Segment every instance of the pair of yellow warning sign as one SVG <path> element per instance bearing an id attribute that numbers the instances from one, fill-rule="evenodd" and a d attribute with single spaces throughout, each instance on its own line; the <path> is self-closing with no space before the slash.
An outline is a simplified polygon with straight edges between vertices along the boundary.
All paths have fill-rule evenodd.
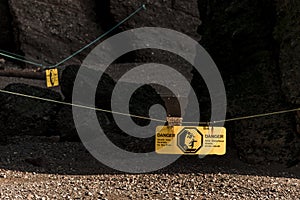
<path id="1" fill-rule="evenodd" d="M 157 154 L 176 154 L 199 155 L 224 155 L 226 152 L 226 129 L 223 127 L 194 127 L 172 126 L 160 126 L 156 128 L 155 149 Z"/>
<path id="2" fill-rule="evenodd" d="M 222 127 L 194 127 L 172 126 L 159 126 L 156 130 L 155 149 L 158 154 L 176 154 L 199 155 L 224 155 L 226 152 L 226 129 Z M 58 69 L 47 69 L 46 72 L 46 79 L 47 87 L 52 87 L 59 86 L 59 78 Z"/>

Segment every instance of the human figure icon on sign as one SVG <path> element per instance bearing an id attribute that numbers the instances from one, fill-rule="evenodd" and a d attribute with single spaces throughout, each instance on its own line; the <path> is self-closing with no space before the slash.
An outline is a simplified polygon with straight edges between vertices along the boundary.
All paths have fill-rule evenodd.
<path id="1" fill-rule="evenodd" d="M 187 150 L 186 151 L 194 150 L 194 146 L 197 141 L 196 139 L 195 141 L 195 137 L 194 133 L 188 132 L 186 135 L 185 142 L 185 146 L 183 147 Z"/>
<path id="2" fill-rule="evenodd" d="M 184 128 L 178 133 L 177 138 L 177 146 L 181 149 L 183 153 L 192 154 L 196 154 L 200 149 L 203 145 L 203 136 L 201 132 L 195 127 L 188 127 Z"/>
<path id="3" fill-rule="evenodd" d="M 51 70 L 50 73 L 50 79 L 49 79 L 52 86 L 55 84 L 55 75 L 53 70 Z"/>

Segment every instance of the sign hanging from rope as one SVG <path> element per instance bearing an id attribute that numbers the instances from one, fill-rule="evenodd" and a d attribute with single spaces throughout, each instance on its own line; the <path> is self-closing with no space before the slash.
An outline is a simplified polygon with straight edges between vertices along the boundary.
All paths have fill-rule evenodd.
<path id="1" fill-rule="evenodd" d="M 46 83 L 48 88 L 53 87 L 59 86 L 59 78 L 58 69 L 56 68 L 52 69 L 47 69 L 46 72 Z"/>
<path id="2" fill-rule="evenodd" d="M 155 147 L 156 153 L 161 154 L 173 154 L 196 155 L 224 155 L 226 152 L 226 129 L 223 127 L 202 127 L 180 126 L 158 126 L 156 130 Z"/>

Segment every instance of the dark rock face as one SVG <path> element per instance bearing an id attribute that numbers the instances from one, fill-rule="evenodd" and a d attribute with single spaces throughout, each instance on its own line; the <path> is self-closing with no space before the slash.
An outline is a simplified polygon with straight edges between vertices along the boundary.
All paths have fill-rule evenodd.
<path id="1" fill-rule="evenodd" d="M 60 79 L 61 91 L 64 96 L 64 101 L 69 102 L 73 101 L 72 100 L 72 95 L 74 84 L 74 82 L 76 78 L 77 73 L 80 67 L 79 65 L 71 65 L 69 66 L 68 66 L 62 71 Z"/>
<path id="2" fill-rule="evenodd" d="M 147 9 L 138 13 L 135 17 L 123 24 L 120 28 L 120 30 L 125 30 L 144 27 L 158 27 L 171 29 L 188 35 L 197 41 L 201 38 L 197 32 L 197 28 L 201 22 L 199 11 L 197 5 L 197 0 L 182 1 L 183 0 L 170 0 L 166 1 L 162 0 L 149 0 L 146 4 Z M 152 49 L 144 50 L 135 52 L 134 58 L 131 60 L 127 58 L 126 62 L 145 62 L 149 63 L 152 62 L 165 64 L 171 66 L 180 71 L 180 67 L 185 68 L 186 72 L 192 72 L 192 67 L 190 66 L 177 56 L 167 52 Z M 111 13 L 115 21 L 120 22 L 144 3 L 138 0 L 121 1 L 115 0 L 111 0 L 110 5 Z M 192 75 L 191 74 L 186 78 L 191 79 Z"/>
<path id="3" fill-rule="evenodd" d="M 14 41 L 12 25 L 12 20 L 8 3 L 8 0 L 0 0 L 0 45 L 1 49 L 9 49 L 14 46 Z"/>
<path id="4" fill-rule="evenodd" d="M 133 87 L 138 89 L 131 97 L 129 105 L 129 110 L 130 114 L 141 116 L 149 117 L 149 110 L 152 105 L 157 104 L 164 106 L 164 102 L 153 88 L 149 85 L 145 85 L 141 87 L 135 86 L 134 83 L 121 82 L 123 88 Z M 135 66 L 135 64 L 116 64 L 111 69 L 104 73 L 98 85 L 95 97 L 96 107 L 102 109 L 111 110 L 111 96 L 117 80 L 122 76 L 123 72 Z M 73 119 L 72 111 L 72 107 L 63 107 L 58 113 L 56 125 L 56 129 L 59 130 L 62 140 L 75 141 L 79 140 Z M 117 139 L 127 137 L 128 143 L 131 138 L 121 131 L 115 122 L 111 113 L 101 112 L 96 111 L 99 119 L 99 122 L 105 133 L 112 139 L 122 145 L 122 140 Z M 76 76 L 78 77 L 77 73 L 80 66 L 72 65 L 67 67 L 66 67 L 62 73 L 61 89 L 65 97 L 65 101 L 70 102 L 72 101 L 72 92 Z M 85 69 L 86 73 L 91 76 L 83 77 L 79 77 L 80 80 L 87 81 L 96 73 L 91 69 Z M 139 125 L 143 126 L 148 124 L 150 120 L 131 118 Z M 117 68 L 121 69 L 118 72 L 111 74 Z M 88 86 L 88 81 L 84 83 Z M 122 94 L 118 98 L 122 98 Z M 83 105 L 87 104 L 82 103 Z"/>
<path id="5" fill-rule="evenodd" d="M 0 94 L 1 104 L 1 124 L 0 122 L 1 130 L 1 138 L 3 138 L 18 135 L 47 135 L 56 134 L 52 131 L 54 128 L 53 121 L 59 108 L 59 105 L 48 102 L 6 94 Z M 56 100 L 61 100 L 61 95 L 51 90 L 27 85 L 23 84 L 12 84 L 3 89 L 5 90 L 13 92 Z"/>
<path id="6" fill-rule="evenodd" d="M 133 19 L 125 23 L 120 29 L 127 30 L 130 28 L 151 27 L 156 27 L 169 28 L 186 34 L 195 39 L 199 39 L 199 35 L 197 33 L 197 27 L 201 22 L 199 17 L 199 13 L 197 4 L 197 0 L 181 1 L 183 0 L 170 0 L 166 1 L 162 0 L 151 0 L 146 3 L 147 10 L 141 12 Z M 127 17 L 129 14 L 141 6 L 143 2 L 136 0 L 121 1 L 115 0 L 111 0 L 110 2 L 111 13 L 116 21 L 120 21 Z"/>
<path id="7" fill-rule="evenodd" d="M 300 16 L 300 2 L 288 0 L 289 1 L 279 1 L 276 6 L 277 6 L 277 13 L 278 23 L 275 29 L 274 34 L 276 38 L 280 45 L 280 52 L 279 63 L 282 81 L 282 87 L 285 95 L 290 103 L 294 105 L 300 105 L 300 89 L 299 85 L 300 69 L 300 55 L 299 57 L 300 49 L 300 43 L 299 39 L 300 31 L 300 21 L 298 20 Z"/>
<path id="8" fill-rule="evenodd" d="M 276 1 L 268 0 L 230 0 L 226 1 L 208 0 L 148 0 L 147 10 L 141 12 L 120 27 L 119 31 L 148 26 L 168 28 L 182 32 L 197 40 L 202 36 L 201 44 L 206 48 L 218 66 L 224 78 L 228 97 L 228 118 L 243 116 L 300 107 L 300 89 L 299 85 L 300 69 L 300 25 L 299 16 L 300 5 L 299 1 L 289 0 L 280 0 Z M 29 0 L 0 0 L 0 47 L 12 46 L 13 38 L 26 57 L 48 64 L 53 64 L 74 52 L 126 17 L 135 10 L 140 7 L 143 2 L 136 0 L 119 1 L 115 0 L 104 0 L 100 1 L 88 0 L 61 1 L 57 0 L 43 0 L 39 1 Z M 228 133 L 233 146 L 237 148 L 242 159 L 248 162 L 255 163 L 266 161 L 286 162 L 300 160 L 300 116 L 299 112 L 226 123 Z M 52 126 L 48 119 L 55 115 L 54 110 L 58 112 L 57 118 L 53 120 L 63 140 L 78 140 L 72 117 L 72 111 L 70 107 L 62 107 L 44 102 L 46 109 L 33 105 L 40 105 L 38 101 L 30 100 L 2 94 L 1 114 L 4 120 L 1 126 L 4 134 L 41 134 L 46 131 Z M 146 49 L 125 56 L 119 60 L 107 71 L 98 87 L 97 94 L 97 107 L 110 109 L 110 98 L 111 92 L 118 78 L 130 68 L 144 62 L 153 62 L 165 64 L 173 67 L 182 73 L 190 80 L 192 68 L 179 57 L 166 52 Z M 152 87 L 147 87 L 142 91 L 138 91 L 135 97 L 131 102 L 131 113 L 139 115 L 147 115 L 148 107 L 154 103 L 164 104 Z M 61 87 L 66 102 L 71 102 L 73 85 L 79 66 L 65 68 L 62 74 Z M 59 99 L 59 95 L 43 89 L 20 85 L 13 85 L 6 88 L 14 91 L 18 91 L 30 94 L 46 95 L 50 98 Z M 192 80 L 201 103 L 209 113 L 209 105 L 210 101 L 208 93 L 203 94 L 206 85 L 200 81 L 201 77 L 197 75 Z M 98 117 L 104 128 L 108 133 L 121 132 L 114 123 L 111 115 L 99 113 Z M 87 51 L 66 64 L 80 63 Z M 132 138 L 123 135 L 122 139 L 132 141 Z M 13 20 L 14 28 L 9 26 Z M 156 96 L 154 101 L 148 98 Z M 144 120 L 136 123 L 145 124 Z M 130 64 L 119 64 L 125 62 Z"/>
<path id="9" fill-rule="evenodd" d="M 300 108 L 300 89 L 299 85 L 300 69 L 300 42 L 299 38 L 300 32 L 300 21 L 298 20 L 300 16 L 300 2 L 288 0 L 289 1 L 278 1 L 276 5 L 278 23 L 273 34 L 280 45 L 279 61 L 282 83 L 282 89 L 287 100 L 292 107 Z M 297 132 L 298 143 L 295 144 L 296 151 L 298 151 L 297 156 L 298 161 L 300 161 L 300 114 L 299 110 L 296 114 L 296 128 L 294 125 L 294 129 L 298 131 Z"/>
<path id="10" fill-rule="evenodd" d="M 59 133 L 61 142 L 62 141 L 80 141 L 79 137 L 77 133 L 73 118 L 72 111 L 72 107 L 70 106 L 64 106 L 58 111 L 57 116 L 55 120 L 55 130 Z"/>
<path id="11" fill-rule="evenodd" d="M 56 125 L 56 129 L 59 130 L 62 140 L 73 141 L 79 141 L 79 139 L 74 122 L 72 112 L 72 107 L 63 107 L 58 113 Z M 96 96 L 97 108 L 105 109 L 110 110 L 110 96 L 112 91 L 115 84 L 114 80 L 108 75 L 104 73 L 103 77 L 98 86 Z M 65 98 L 64 101 L 71 103 L 72 101 L 72 94 L 75 80 L 80 66 L 76 65 L 70 65 L 65 68 L 62 73 L 61 78 L 61 90 Z M 86 68 L 87 74 L 93 76 L 94 71 Z M 88 81 L 91 77 L 80 77 L 80 80 Z M 87 81 L 83 83 L 88 85 Z M 82 103 L 83 105 L 87 104 Z"/>
<path id="12" fill-rule="evenodd" d="M 20 44 L 20 50 L 24 53 L 27 58 L 37 60 L 42 63 L 49 64 L 49 65 L 54 64 L 70 55 L 94 39 L 103 32 L 98 23 L 95 11 L 95 2 L 92 0 L 76 0 L 72 1 L 46 0 L 39 1 L 29 0 L 9 0 L 13 18 L 14 20 L 17 39 Z M 68 63 L 77 63 L 83 57 L 77 57 Z"/>
<path id="13" fill-rule="evenodd" d="M 273 38 L 273 30 L 276 25 L 276 15 L 274 1 L 250 1 L 246 0 L 240 1 L 217 1 L 199 0 L 199 5 L 203 23 L 199 30 L 203 37 L 202 43 L 207 49 L 217 63 L 222 72 L 227 88 L 229 117 L 245 116 L 262 113 L 266 113 L 290 108 L 289 104 L 284 97 L 285 91 L 281 89 L 281 78 L 280 71 L 277 60 L 278 48 Z M 299 151 L 299 139 L 296 134 L 293 113 L 234 122 L 228 131 L 233 132 L 233 137 L 234 143 L 238 149 L 241 157 L 248 162 L 277 161 L 285 162 L 293 160 Z"/>

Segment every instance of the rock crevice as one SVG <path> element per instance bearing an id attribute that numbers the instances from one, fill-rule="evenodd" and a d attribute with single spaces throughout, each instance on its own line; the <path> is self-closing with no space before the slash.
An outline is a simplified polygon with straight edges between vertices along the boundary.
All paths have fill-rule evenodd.
<path id="1" fill-rule="evenodd" d="M 13 28 L 13 21 L 8 2 L 8 0 L 0 0 L 0 45 L 1 49 L 8 50 L 13 50 L 15 46 Z"/>

